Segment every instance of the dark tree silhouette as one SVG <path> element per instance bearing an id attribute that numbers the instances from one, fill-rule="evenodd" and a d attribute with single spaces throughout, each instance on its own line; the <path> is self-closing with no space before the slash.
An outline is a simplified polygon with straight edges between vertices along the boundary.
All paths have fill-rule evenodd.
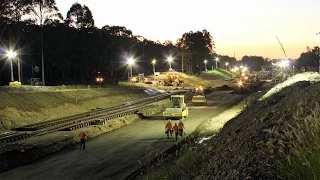
<path id="1" fill-rule="evenodd" d="M 90 10 L 86 5 L 82 6 L 82 5 L 78 3 L 74 3 L 68 12 L 65 21 L 65 23 L 71 27 L 78 28 L 76 29 L 86 28 L 90 28 L 94 27 L 94 20 L 92 14 Z"/>
<path id="2" fill-rule="evenodd" d="M 182 35 L 182 36 L 179 40 L 178 38 L 177 44 L 182 60 L 183 68 L 185 72 L 190 74 L 195 73 L 196 73 L 202 70 L 203 62 L 203 61 L 211 56 L 215 53 L 214 50 L 215 47 L 213 39 L 209 32 L 206 29 L 202 31 L 193 32 L 191 31 Z"/>
<path id="3" fill-rule="evenodd" d="M 59 12 L 58 7 L 57 9 L 55 0 L 24 0 L 27 2 L 26 5 L 26 12 L 29 16 L 28 22 L 29 21 L 40 26 L 40 36 L 41 42 L 40 40 L 41 46 L 41 62 L 42 66 L 41 70 L 42 74 L 42 84 L 45 85 L 45 67 L 44 52 L 43 48 L 44 44 L 43 37 L 43 25 L 48 24 L 52 24 L 53 22 L 60 21 L 63 19 L 61 14 Z"/>

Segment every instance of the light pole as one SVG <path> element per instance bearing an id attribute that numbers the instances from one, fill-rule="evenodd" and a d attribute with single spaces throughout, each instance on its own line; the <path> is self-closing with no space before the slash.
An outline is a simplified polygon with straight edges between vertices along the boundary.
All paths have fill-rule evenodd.
<path id="1" fill-rule="evenodd" d="M 156 60 L 154 59 L 152 60 L 153 68 L 153 72 L 155 75 L 155 66 Z"/>
<path id="2" fill-rule="evenodd" d="M 168 59 L 167 59 L 169 63 L 169 71 L 172 70 L 171 64 L 173 60 L 173 58 L 172 57 L 168 57 Z"/>
<path id="3" fill-rule="evenodd" d="M 205 67 L 205 71 L 207 71 L 207 60 L 204 60 Z"/>
<path id="4" fill-rule="evenodd" d="M 16 52 L 10 51 L 8 53 L 7 51 L 7 56 L 10 60 L 10 64 L 11 74 L 11 82 L 15 81 L 14 80 L 13 71 L 13 60 L 16 56 L 17 55 Z"/>
<path id="5" fill-rule="evenodd" d="M 286 60 L 284 60 L 280 62 L 280 66 L 282 78 L 282 81 L 284 81 L 285 75 L 283 72 L 285 68 L 289 66 L 289 62 Z"/>
<path id="6" fill-rule="evenodd" d="M 227 66 L 228 68 L 229 62 L 227 62 L 225 63 L 226 67 L 226 71 L 228 69 Z"/>
<path id="7" fill-rule="evenodd" d="M 127 61 L 127 62 L 130 67 L 130 78 L 132 78 L 132 66 L 134 63 L 134 59 L 133 58 L 129 58 Z"/>
<path id="8" fill-rule="evenodd" d="M 219 60 L 219 58 L 217 56 L 215 59 L 216 63 L 216 67 L 215 67 L 217 70 L 217 63 Z"/>
<path id="9" fill-rule="evenodd" d="M 319 63 L 319 69 L 318 70 L 320 74 L 320 46 L 318 49 Z M 319 32 L 315 34 L 318 36 L 320 36 L 320 32 Z"/>

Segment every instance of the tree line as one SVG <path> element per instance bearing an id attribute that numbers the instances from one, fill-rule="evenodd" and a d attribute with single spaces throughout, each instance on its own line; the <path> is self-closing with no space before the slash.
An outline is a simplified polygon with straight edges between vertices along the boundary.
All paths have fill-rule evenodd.
<path id="1" fill-rule="evenodd" d="M 22 80 L 26 80 L 32 77 L 37 77 L 42 78 L 46 85 L 67 84 L 83 84 L 92 83 L 95 76 L 100 71 L 108 80 L 112 81 L 127 78 L 128 66 L 125 61 L 132 56 L 135 60 L 133 67 L 134 74 L 141 73 L 152 74 L 152 60 L 156 58 L 156 71 L 163 71 L 168 70 L 168 66 L 167 57 L 173 56 L 172 68 L 182 71 L 188 74 L 195 74 L 204 70 L 204 60 L 208 59 L 207 68 L 215 66 L 214 58 L 219 57 L 219 65 L 223 68 L 223 63 L 228 62 L 232 64 L 240 63 L 233 57 L 220 55 L 215 52 L 215 44 L 212 35 L 206 30 L 185 32 L 174 44 L 170 41 L 166 41 L 163 43 L 146 39 L 142 36 L 134 35 L 132 31 L 123 26 L 110 26 L 106 25 L 101 28 L 97 28 L 91 11 L 86 5 L 75 3 L 71 6 L 65 18 L 60 14 L 55 2 L 55 0 L 2 0 L 0 3 L 0 48 L 1 57 L 0 66 L 0 85 L 8 84 L 10 77 L 8 59 L 5 54 L 10 50 L 16 51 L 18 55 L 16 59 L 21 61 L 21 68 Z M 266 64 L 266 58 L 258 56 L 243 56 L 242 61 L 255 69 L 259 70 L 262 64 Z M 15 74 L 17 78 L 17 68 L 14 68 Z"/>

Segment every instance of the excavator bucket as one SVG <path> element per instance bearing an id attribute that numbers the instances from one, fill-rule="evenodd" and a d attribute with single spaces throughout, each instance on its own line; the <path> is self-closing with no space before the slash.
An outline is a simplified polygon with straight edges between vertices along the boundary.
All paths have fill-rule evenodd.
<path id="1" fill-rule="evenodd" d="M 192 100 L 192 104 L 195 105 L 207 105 L 207 101 L 206 97 L 201 95 L 196 95 L 198 96 L 193 96 Z"/>

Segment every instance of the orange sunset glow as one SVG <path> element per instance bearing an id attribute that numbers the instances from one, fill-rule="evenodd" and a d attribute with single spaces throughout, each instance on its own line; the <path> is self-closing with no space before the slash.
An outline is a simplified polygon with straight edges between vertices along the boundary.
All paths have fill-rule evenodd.
<path id="1" fill-rule="evenodd" d="M 148 39 L 161 41 L 170 40 L 174 42 L 185 32 L 206 29 L 210 32 L 213 37 L 216 44 L 216 50 L 219 54 L 223 54 L 231 56 L 235 55 L 237 59 L 241 59 L 245 55 L 259 55 L 271 58 L 282 58 L 284 55 L 278 42 L 276 36 L 280 39 L 289 58 L 298 58 L 301 52 L 305 51 L 307 46 L 313 47 L 320 44 L 320 39 L 315 34 L 320 31 L 320 23 L 316 23 L 320 18 L 319 12 L 317 13 L 320 1 L 310 0 L 301 1 L 293 0 L 277 0 L 261 1 L 245 0 L 241 1 L 233 0 L 226 1 L 208 0 L 200 0 L 196 1 L 188 0 L 165 0 L 159 1 L 133 0 L 114 1 L 90 0 L 78 0 L 78 2 L 89 6 L 93 14 L 97 27 L 101 27 L 105 25 L 118 25 L 125 26 L 133 31 L 134 35 L 141 35 Z M 75 1 L 73 0 L 57 0 L 58 7 L 63 15 L 65 16 L 70 7 Z"/>

